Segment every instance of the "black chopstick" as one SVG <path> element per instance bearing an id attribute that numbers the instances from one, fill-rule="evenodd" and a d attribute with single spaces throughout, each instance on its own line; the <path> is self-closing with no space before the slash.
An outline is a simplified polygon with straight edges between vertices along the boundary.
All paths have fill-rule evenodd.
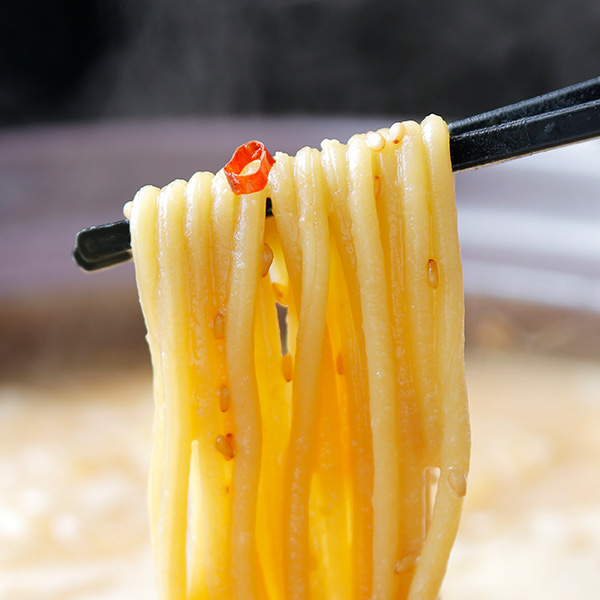
<path id="1" fill-rule="evenodd" d="M 520 102 L 449 124 L 450 142 L 450 153 L 453 171 L 461 171 L 496 163 L 600 136 L 600 77 L 593 79 Z M 85 271 L 96 271 L 131 259 L 129 221 L 125 219 L 114 223 L 84 229 L 77 233 L 73 256 L 76 263 Z M 272 216 L 271 199 L 267 199 L 266 216 Z"/>
<path id="2" fill-rule="evenodd" d="M 131 238 L 128 218 L 116 222 L 80 230 L 76 235 L 75 245 L 72 252 L 73 259 L 80 268 L 88 272 L 104 269 L 132 259 L 131 244 Z M 265 211 L 266 218 L 273 216 L 271 198 L 267 197 Z"/>
<path id="3" fill-rule="evenodd" d="M 451 159 L 454 171 L 460 171 L 496 163 L 600 136 L 600 77 L 508 106 L 449 124 Z"/>
<path id="4" fill-rule="evenodd" d="M 129 221 L 125 219 L 117 222 L 93 227 L 79 231 L 76 235 L 76 240 L 73 252 L 73 257 L 78 266 L 87 271 L 95 271 L 128 261 L 132 258 L 131 247 L 131 239 L 129 225 Z"/>
<path id="5" fill-rule="evenodd" d="M 581 105 L 596 100 L 600 100 L 600 77 L 592 79 L 506 106 L 455 122 L 449 125 L 452 135 L 457 135 L 513 121 L 527 117 L 531 117 L 570 107 Z"/>

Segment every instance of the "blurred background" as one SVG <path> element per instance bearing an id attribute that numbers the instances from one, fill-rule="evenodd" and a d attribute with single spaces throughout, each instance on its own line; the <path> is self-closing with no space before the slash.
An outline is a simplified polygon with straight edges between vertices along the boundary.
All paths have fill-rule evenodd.
<path id="1" fill-rule="evenodd" d="M 377 0 L 228 0 L 214 1 L 154 0 L 3 0 L 0 30 L 0 122 L 5 125 L 95 119 L 247 114 L 424 115 L 435 110 L 449 118 L 463 117 L 596 76 L 600 44 L 600 6 L 591 0 L 577 0 L 552 2 L 508 0 L 411 1 Z"/>
<path id="2" fill-rule="evenodd" d="M 255 0 L 185 1 L 0 0 L 0 447 L 0 598 L 10 600 L 153 598 L 154 591 L 145 509 L 145 483 L 152 411 L 150 367 L 131 263 L 95 275 L 80 272 L 69 257 L 77 229 L 121 219 L 121 207 L 145 183 L 161 186 L 200 170 L 219 170 L 237 145 L 253 138 L 290 153 L 329 136 L 345 141 L 351 134 L 436 112 L 451 121 L 600 75 L 600 3 L 591 0 L 529 1 Z M 467 364 L 473 423 L 473 465 L 462 528 L 453 554 L 444 599 L 597 598 L 600 578 L 600 144 L 599 140 L 456 176 L 467 303 Z"/>

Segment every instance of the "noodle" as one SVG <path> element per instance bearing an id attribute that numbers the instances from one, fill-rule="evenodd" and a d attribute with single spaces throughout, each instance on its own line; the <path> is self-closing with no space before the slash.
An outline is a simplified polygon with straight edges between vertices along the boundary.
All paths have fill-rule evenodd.
<path id="1" fill-rule="evenodd" d="M 261 600 L 437 598 L 458 525 L 469 464 L 469 430 L 463 362 L 463 296 L 447 126 L 433 115 L 420 125 L 410 122 L 351 138 L 347 145 L 325 139 L 321 151 L 304 147 L 294 158 L 278 152 L 264 190 L 235 195 L 224 172 L 195 174 L 188 183 L 177 180 L 162 190 L 145 186 L 135 197 L 131 214 L 132 242 L 140 299 L 146 322 L 154 372 L 155 417 L 149 488 L 150 519 L 159 593 L 163 600 Z M 276 302 L 287 306 L 287 327 L 280 333 Z M 266 198 L 271 198 L 274 218 L 264 220 Z M 437 494 L 433 480 L 438 471 Z"/>

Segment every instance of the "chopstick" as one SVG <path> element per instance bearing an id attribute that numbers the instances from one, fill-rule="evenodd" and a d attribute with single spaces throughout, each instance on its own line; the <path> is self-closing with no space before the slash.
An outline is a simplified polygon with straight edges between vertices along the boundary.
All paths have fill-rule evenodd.
<path id="1" fill-rule="evenodd" d="M 533 116 L 583 104 L 600 99 L 600 77 L 598 77 L 557 90 L 506 106 L 455 122 L 450 125 L 454 135 L 465 133 L 519 119 Z"/>
<path id="2" fill-rule="evenodd" d="M 496 163 L 600 136 L 600 77 L 533 98 L 449 124 L 451 159 L 454 171 L 460 171 Z"/>
<path id="3" fill-rule="evenodd" d="M 451 161 L 454 173 L 496 163 L 600 136 L 600 77 L 584 82 L 449 124 Z M 73 256 L 76 263 L 86 271 L 100 270 L 129 260 L 132 256 L 129 221 L 125 220 L 84 229 L 77 233 Z M 273 216 L 269 198 L 267 199 L 266 216 Z"/>
<path id="4" fill-rule="evenodd" d="M 117 222 L 92 227 L 79 231 L 76 235 L 75 245 L 72 254 L 74 260 L 79 267 L 88 272 L 104 269 L 128 261 L 132 258 L 130 229 L 129 228 L 129 220 L 125 219 Z"/>
<path id="5" fill-rule="evenodd" d="M 117 222 L 96 226 L 81 230 L 76 235 L 76 240 L 72 255 L 77 265 L 84 270 L 90 272 L 107 268 L 128 261 L 132 258 L 129 220 L 125 219 Z M 271 199 L 267 197 L 265 213 L 267 217 L 273 217 Z"/>

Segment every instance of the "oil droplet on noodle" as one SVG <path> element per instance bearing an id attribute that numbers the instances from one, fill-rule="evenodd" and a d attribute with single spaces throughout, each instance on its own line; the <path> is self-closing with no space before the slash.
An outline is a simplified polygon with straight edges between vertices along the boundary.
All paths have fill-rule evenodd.
<path id="1" fill-rule="evenodd" d="M 439 279 L 438 268 L 436 261 L 432 259 L 429 259 L 427 267 L 427 277 L 429 286 L 434 289 L 437 289 L 439 283 Z"/>
<path id="2" fill-rule="evenodd" d="M 218 392 L 219 404 L 221 412 L 226 412 L 230 406 L 230 393 L 228 387 L 225 385 L 221 385 Z"/>
<path id="3" fill-rule="evenodd" d="M 225 317 L 226 311 L 224 307 L 220 307 L 214 319 L 213 324 L 213 333 L 216 339 L 223 339 L 225 332 Z"/>
<path id="4" fill-rule="evenodd" d="M 397 574 L 402 574 L 407 572 L 415 567 L 417 562 L 419 558 L 419 552 L 410 552 L 397 562 L 393 571 Z"/>
<path id="5" fill-rule="evenodd" d="M 450 486 L 456 493 L 460 497 L 465 497 L 467 489 L 467 484 L 466 477 L 464 472 L 453 467 L 449 467 L 448 480 Z"/>
<path id="6" fill-rule="evenodd" d="M 293 362 L 293 357 L 288 353 L 282 357 L 281 365 L 282 373 L 286 382 L 290 382 L 293 377 L 293 371 L 294 367 Z"/>
<path id="7" fill-rule="evenodd" d="M 229 439 L 224 436 L 219 436 L 216 438 L 215 445 L 216 449 L 224 456 L 226 460 L 230 460 L 234 458 L 234 452 L 231 444 Z"/>
<path id="8" fill-rule="evenodd" d="M 336 358 L 336 370 L 338 374 L 343 375 L 344 373 L 344 362 L 342 353 L 338 353 L 337 357 Z"/>
<path id="9" fill-rule="evenodd" d="M 265 243 L 263 253 L 263 261 L 261 273 L 262 277 L 265 277 L 267 274 L 273 261 L 274 257 L 273 251 L 269 245 L 269 244 Z"/>

